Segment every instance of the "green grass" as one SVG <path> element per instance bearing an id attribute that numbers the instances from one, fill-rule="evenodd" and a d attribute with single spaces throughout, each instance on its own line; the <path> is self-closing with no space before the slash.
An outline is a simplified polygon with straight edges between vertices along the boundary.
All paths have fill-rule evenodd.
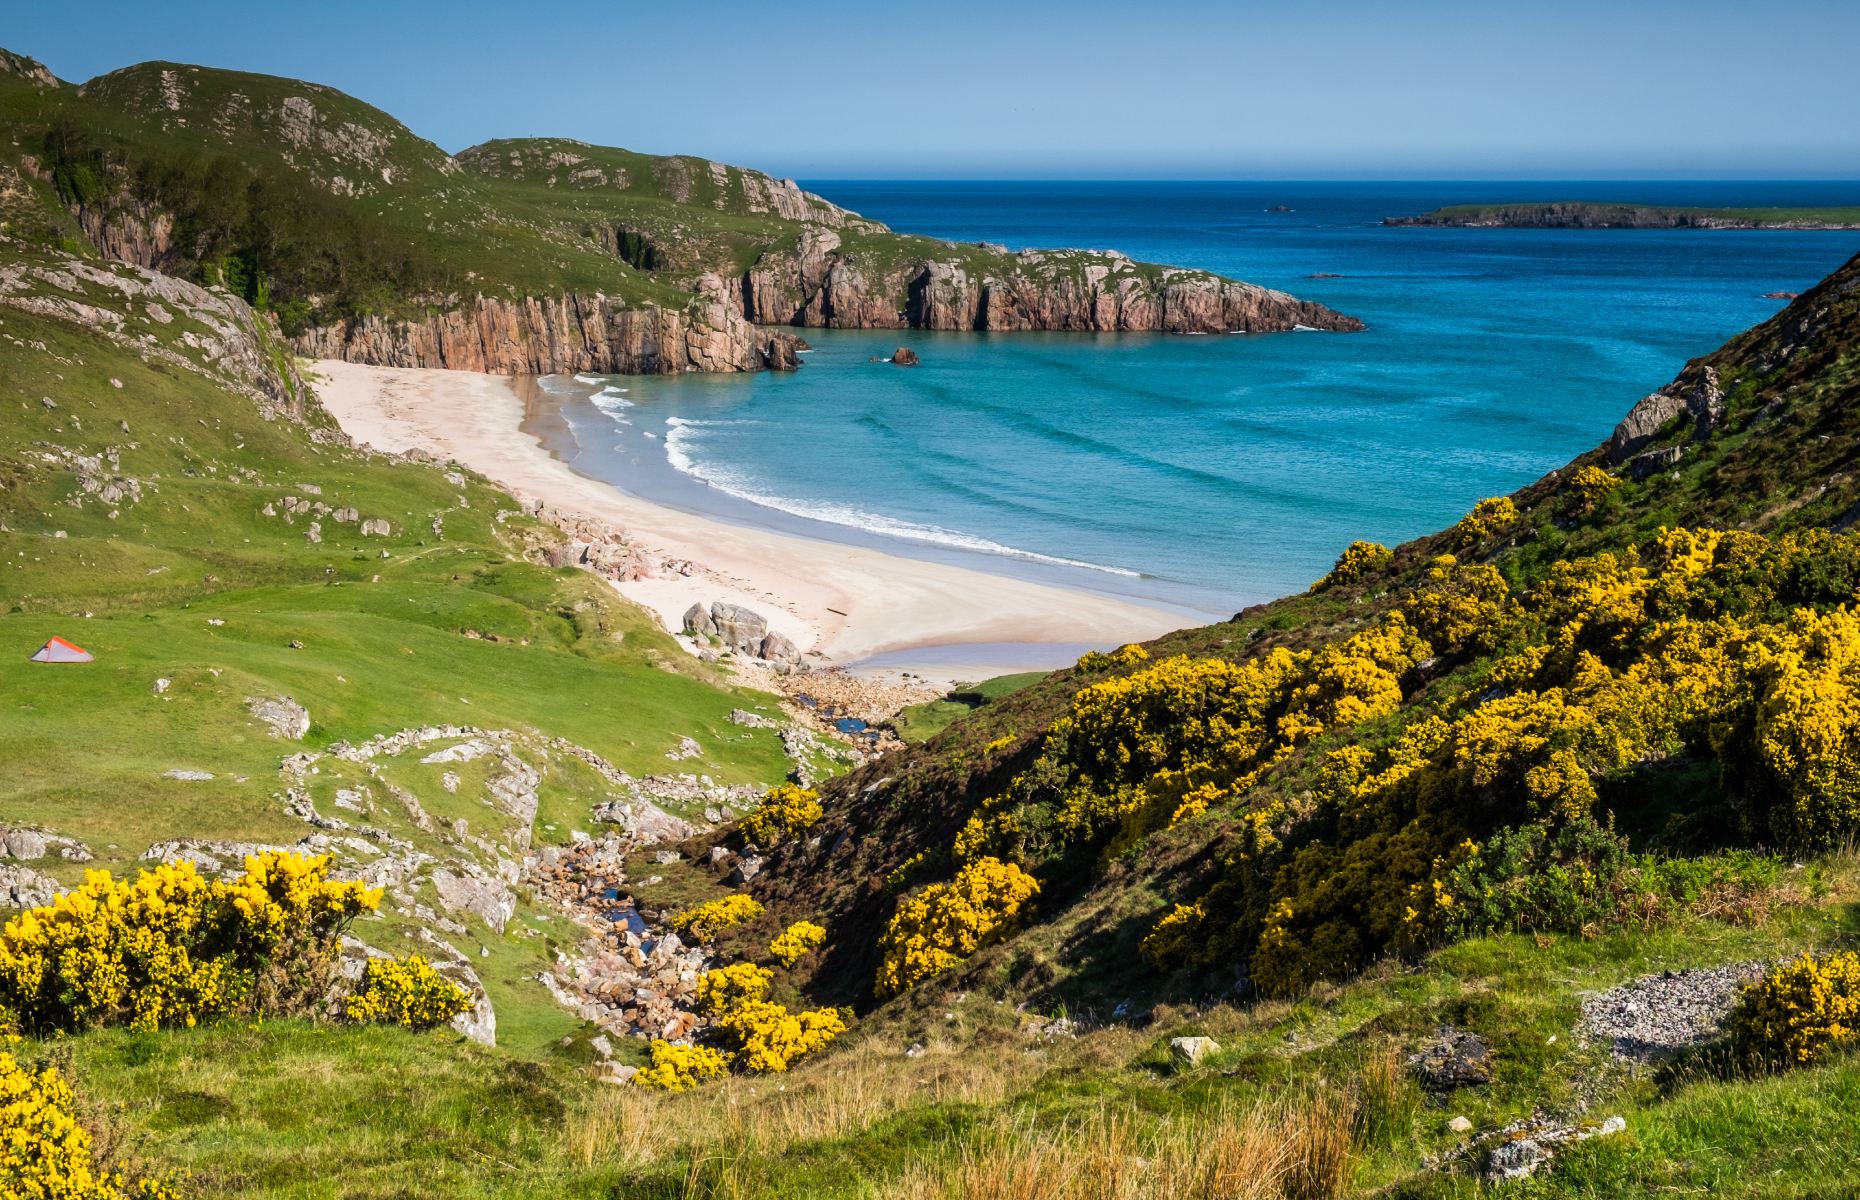
<path id="1" fill-rule="evenodd" d="M 1493 221 L 1503 224 L 1532 224 L 1550 204 L 1564 211 L 1575 210 L 1606 217 L 1611 221 L 1636 220 L 1651 224 L 1666 223 L 1678 224 L 1703 218 L 1749 223 L 1752 227 L 1781 226 L 1811 226 L 1860 229 L 1860 205 L 1845 206 L 1732 208 L 1650 205 L 1605 201 L 1558 201 L 1444 206 L 1421 215 L 1422 219 L 1453 223 Z"/>
<path id="2" fill-rule="evenodd" d="M 1782 909 L 1748 927 L 1692 918 L 1672 927 L 1581 936 L 1475 938 L 1411 965 L 1388 962 L 1350 983 L 1321 987 L 1296 1002 L 1159 1008 L 1147 1029 L 1118 1024 L 1049 1042 L 1023 1032 L 1024 1016 L 976 981 L 937 981 L 869 1019 L 827 1054 L 777 1079 L 729 1081 L 680 1098 L 607 1090 L 577 1071 L 577 1052 L 553 1049 L 558 1027 L 523 1025 L 517 1043 L 548 1039 L 553 1051 L 530 1063 L 450 1036 L 281 1022 L 139 1035 L 110 1030 L 26 1048 L 62 1062 L 80 1084 L 92 1120 L 145 1163 L 191 1171 L 193 1194 L 276 1198 L 459 1195 L 877 1197 L 1009 1126 L 1056 1132 L 1114 1114 L 1147 1130 L 1266 1100 L 1319 1080 L 1349 1090 L 1380 1045 L 1413 1046 L 1444 1022 L 1481 1033 L 1498 1055 L 1495 1082 L 1432 1103 L 1400 1082 L 1357 1150 L 1351 1194 L 1407 1196 L 1663 1196 L 1703 1189 L 1727 1196 L 1804 1197 L 1848 1194 L 1860 1181 L 1850 1149 L 1860 1131 L 1860 1058 L 1750 1080 L 1689 1073 L 1671 1081 L 1623 1069 L 1572 1035 L 1583 994 L 1653 972 L 1853 943 L 1860 934 L 1851 860 L 1822 866 L 1828 889 L 1816 903 Z M 1456 1143 L 1447 1119 L 1464 1114 L 1484 1131 L 1542 1108 L 1566 1116 L 1624 1116 L 1629 1133 L 1566 1152 L 1528 1184 L 1495 1189 L 1423 1165 Z M 1168 1039 L 1193 1032 L 1215 1036 L 1223 1051 L 1193 1070 L 1170 1061 Z M 683 1191 L 693 1158 L 710 1160 L 696 1191 Z"/>
<path id="3" fill-rule="evenodd" d="M 1037 683 L 1047 677 L 1048 672 L 1026 672 L 995 677 L 978 684 L 954 689 L 943 698 L 905 708 L 893 720 L 893 726 L 904 741 L 915 743 L 926 742 L 960 719 L 991 703 Z"/>

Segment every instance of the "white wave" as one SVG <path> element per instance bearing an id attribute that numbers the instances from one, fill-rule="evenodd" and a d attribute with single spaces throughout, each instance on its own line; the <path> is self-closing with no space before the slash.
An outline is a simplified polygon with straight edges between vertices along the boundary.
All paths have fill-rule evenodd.
<path id="1" fill-rule="evenodd" d="M 606 385 L 607 381 L 603 377 L 578 373 L 572 377 L 577 381 L 585 384 L 594 385 Z"/>
<path id="2" fill-rule="evenodd" d="M 850 506 L 826 501 L 810 502 L 770 494 L 755 488 L 737 474 L 726 469 L 697 462 L 691 454 L 691 444 L 707 428 L 728 425 L 756 424 L 748 421 L 699 421 L 670 417 L 664 443 L 668 463 L 678 471 L 734 497 L 798 517 L 830 523 L 892 537 L 1030 561 L 1091 570 L 1138 579 L 1141 573 L 1121 568 L 1025 550 L 939 526 L 905 521 Z"/>

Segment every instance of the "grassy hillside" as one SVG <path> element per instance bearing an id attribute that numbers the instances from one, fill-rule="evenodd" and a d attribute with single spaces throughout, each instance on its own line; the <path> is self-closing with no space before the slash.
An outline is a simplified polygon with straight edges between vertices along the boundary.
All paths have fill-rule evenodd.
<path id="1" fill-rule="evenodd" d="M 1661 684 L 1647 664 L 1675 660 L 1688 636 L 1742 630 L 1734 658 L 1784 638 L 1795 623 L 1838 620 L 1860 589 L 1854 420 L 1860 265 L 1851 265 L 1759 329 L 1693 365 L 1606 446 L 1464 523 L 1391 552 L 1358 549 L 1312 592 L 1037 680 L 979 688 L 982 700 L 928 741 L 824 786 L 825 813 L 807 835 L 779 845 L 749 887 L 769 912 L 724 934 L 724 958 L 768 963 L 768 938 L 802 916 L 828 927 L 827 947 L 788 968 L 769 963 L 782 1002 L 851 1003 L 861 1011 L 853 1030 L 787 1073 L 730 1076 L 679 1096 L 594 1082 L 561 1012 L 511 1002 L 515 1038 L 496 1051 L 451 1036 L 288 1021 L 27 1044 L 79 1081 L 87 1122 L 104 1132 L 116 1162 L 185 1168 L 198 1195 L 1062 1197 L 1148 1196 L 1843 1196 L 1859 1185 L 1848 1149 L 1859 1132 L 1860 1059 L 1841 1049 L 1795 1069 L 1752 1069 L 1710 1029 L 1737 983 L 1709 989 L 1800 953 L 1828 954 L 1860 943 L 1850 811 L 1802 792 L 1795 817 L 1748 787 L 1766 753 L 1736 737 L 1736 704 L 1715 718 L 1724 736 L 1661 723 L 1709 695 Z M 211 410 L 237 436 L 210 452 L 184 421 L 159 496 L 200 511 L 227 481 L 229 456 L 273 434 L 299 449 L 270 467 L 255 466 L 267 483 L 312 471 L 390 515 L 446 513 L 449 539 L 392 546 L 392 559 L 302 545 L 253 518 L 236 527 L 237 551 L 274 568 L 280 557 L 333 568 L 332 577 L 122 583 L 81 633 L 105 651 L 81 702 L 7 761 L 53 753 L 84 708 L 116 704 L 115 736 L 64 773 L 116 772 L 115 785 L 181 828 L 213 818 L 165 794 L 152 769 L 169 762 L 204 763 L 258 779 L 277 750 L 253 731 L 211 674 L 158 701 L 137 673 L 222 663 L 328 705 L 330 729 L 354 737 L 378 700 L 344 706 L 342 685 L 315 671 L 287 672 L 319 655 L 361 672 L 336 628 L 315 621 L 338 608 L 391 624 L 397 646 L 358 636 L 362 651 L 407 649 L 378 703 L 501 706 L 500 720 L 548 720 L 644 771 L 659 743 L 638 735 L 662 706 L 680 711 L 704 741 L 701 701 L 670 698 L 684 673 L 651 666 L 653 640 L 630 629 L 617 650 L 594 643 L 559 591 L 546 620 L 509 590 L 441 555 L 494 498 L 417 465 L 386 469 L 218 400 Z M 1203 808 L 1154 812 L 1148 790 L 1174 766 L 1123 785 L 1138 802 L 1110 827 L 1065 833 L 1068 810 L 1091 813 L 1094 783 L 1077 773 L 1095 705 L 1148 679 L 1207 663 L 1278 665 L 1321 695 L 1353 695 L 1374 711 L 1354 722 L 1341 712 L 1260 768 L 1234 733 L 1183 785 L 1216 785 Z M 882 1003 L 872 993 L 882 934 L 983 849 L 1036 877 L 1041 891 L 973 953 Z M 1499 758 L 1473 778 L 1431 773 L 1428 744 L 1393 783 L 1355 790 L 1367 831 L 1335 800 L 1341 769 L 1376 765 L 1420 730 L 1552 695 L 1627 742 L 1619 751 L 1560 726 L 1497 725 L 1486 752 Z M 31 390 L 100 366 L 126 387 L 90 394 L 100 409 L 121 407 L 162 382 L 161 374 L 56 323 L 26 329 L 48 349 Z M 733 889 L 722 880 L 740 838 L 693 838 L 675 866 L 640 855 L 633 886 L 642 905 L 686 906 Z M 1409 937 L 1352 956 L 1298 957 L 1326 928 L 1375 932 L 1350 922 L 1390 892 L 1455 899 Z M 65 572 L 26 566 L 34 554 L 102 560 L 81 522 L 109 517 L 71 508 L 66 539 L 23 534 L 26 514 L 7 519 L 37 600 L 5 622 L 51 612 Z M 545 695 L 471 690 L 472 655 L 544 656 L 591 681 Z M 1379 695 L 1336 654 L 1393 625 L 1435 640 Z M 1634 995 L 1619 988 L 1674 987 L 1695 999 L 1640 1002 L 1659 1051 L 1625 1058 L 1587 1029 Z M 485 979 L 516 992 L 528 945 L 560 936 L 548 911 L 530 906 L 489 951 Z M 1444 1028 L 1484 1044 L 1481 1080 L 1445 1083 L 1408 1065 Z M 595 682 L 659 688 L 605 739 L 575 705 Z M 1168 693 L 1132 755 L 1151 755 L 1206 723 L 1206 699 Z M 136 705 L 200 705 L 199 743 L 136 734 Z M 1440 849 L 1390 856 L 1380 816 L 1418 804 Z M 1191 952 L 1154 953 L 1152 936 L 1183 904 L 1201 906 Z M 1853 728 L 1838 672 L 1817 686 L 1838 697 L 1820 762 L 1840 764 Z M 1680 553 L 1659 530 L 1679 522 L 1749 534 Z M 1498 1151 L 1546 1147 L 1527 1180 L 1487 1181 Z M 442 693 L 404 672 L 451 646 L 458 680 Z M 460 639 L 442 596 L 515 641 Z M 34 413 L 40 447 L 77 434 L 64 407 Z M 391 776 L 437 806 L 431 768 L 402 761 Z M 1328 927 L 1299 923 L 1336 888 L 1348 907 Z M 1611 677 L 1635 678 L 1642 705 L 1608 708 Z M 1568 749 L 1581 776 L 1521 770 Z M 1368 892 L 1333 864 L 1359 856 L 1373 864 Z M 1259 682 L 1269 717 L 1285 729 L 1284 693 Z M 114 643 L 92 632 L 148 625 L 148 641 Z M 1171 1048 L 1183 1036 L 1215 1043 L 1191 1063 Z M 51 812 L 53 782 L 11 803 Z M 549 803 L 559 829 L 592 797 Z M 234 549 L 234 534 L 196 539 L 194 553 Z M 1704 1026 L 1673 1025 L 1669 1014 L 1705 1004 Z M 521 535 L 519 519 L 482 526 L 482 539 Z M 236 788 L 213 807 L 230 823 L 242 802 Z M 748 740 L 735 769 L 753 776 L 759 753 Z M 66 796 L 68 820 L 102 810 Z M 1333 676 L 1299 676 L 1300 664 L 1334 664 Z M 130 585 L 178 590 L 153 604 Z M 1570 650 L 1582 677 L 1557 683 Z"/>
<path id="2" fill-rule="evenodd" d="M 760 172 L 686 156 L 654 156 L 553 138 L 500 140 L 450 155 L 378 109 L 324 86 L 293 80 L 161 61 L 120 69 L 75 88 L 21 71 L 0 71 L 0 138 L 11 147 L 6 170 L 20 176 L 6 220 L 15 233 L 75 249 L 86 239 L 115 255 L 233 288 L 251 303 L 276 312 L 288 333 L 370 315 L 407 319 L 458 308 L 476 295 L 508 299 L 576 293 L 682 310 L 707 273 L 731 283 L 767 254 L 786 262 L 807 229 L 837 229 L 845 240 L 840 256 L 857 267 L 856 288 L 896 288 L 873 308 L 888 317 L 906 306 L 905 273 L 924 260 L 951 261 L 974 277 L 1016 278 L 1027 266 L 1001 250 L 899 235 Z M 1077 264 L 1130 272 L 1130 264 L 1090 254 Z M 1157 286 L 1164 269 L 1139 263 L 1133 277 Z"/>
<path id="3" fill-rule="evenodd" d="M 22 243 L 0 243 L 0 328 L 9 367 L 0 383 L 0 696 L 0 827 L 33 829 L 82 844 L 82 862 L 54 854 L 18 865 L 67 885 L 94 869 L 133 873 L 151 847 L 184 838 L 236 866 L 244 843 L 295 844 L 332 820 L 380 831 L 371 848 L 338 839 L 330 850 L 360 869 L 385 851 L 415 864 L 393 887 L 389 914 L 358 933 L 381 949 L 414 946 L 436 929 L 477 966 L 498 1013 L 504 1046 L 534 1056 L 582 1026 L 535 982 L 535 972 L 585 933 L 518 890 L 518 916 L 501 932 L 470 916 L 457 920 L 430 888 L 435 869 L 486 871 L 534 846 L 599 831 L 591 812 L 616 787 L 566 750 L 575 746 L 640 779 L 679 769 L 666 755 L 692 736 L 708 749 L 703 767 L 719 784 L 774 783 L 790 769 L 776 732 L 729 723 L 733 708 L 777 714 L 774 697 L 737 688 L 676 648 L 651 620 L 589 574 L 537 565 L 537 551 L 562 536 L 524 514 L 507 494 L 453 467 L 392 462 L 346 447 L 286 359 L 275 356 L 255 383 L 221 352 L 263 337 L 262 325 L 235 325 L 236 307 L 186 308 L 191 293 L 126 267 L 92 268 Z M 423 744 L 364 763 L 330 756 L 330 747 L 442 724 L 512 733 L 513 754 L 538 772 L 533 819 L 484 798 L 498 770 L 488 759 L 459 764 L 449 790 Z M 252 710 L 252 701 L 287 700 L 307 710 L 308 732 L 296 739 L 274 733 Z M 72 667 L 30 663 L 28 656 L 54 634 L 84 646 L 97 661 Z M 297 780 L 280 762 L 293 753 L 320 758 Z M 389 533 L 361 533 L 365 521 L 386 522 Z M 459 928 L 434 926 L 434 910 Z"/>

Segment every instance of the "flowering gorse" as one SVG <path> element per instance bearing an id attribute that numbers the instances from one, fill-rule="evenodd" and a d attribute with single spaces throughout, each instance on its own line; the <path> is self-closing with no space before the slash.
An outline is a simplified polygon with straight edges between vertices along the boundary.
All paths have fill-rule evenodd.
<path id="1" fill-rule="evenodd" d="M 804 920 L 793 923 L 771 942 L 768 949 L 771 956 L 784 967 L 791 967 L 804 956 L 825 943 L 827 931 L 824 927 L 816 923 Z"/>
<path id="2" fill-rule="evenodd" d="M 720 1052 L 709 1047 L 685 1045 L 655 1039 L 648 1048 L 649 1064 L 630 1077 L 633 1084 L 643 1088 L 680 1092 L 693 1088 L 706 1079 L 721 1077 L 726 1071 L 726 1060 Z"/>
<path id="3" fill-rule="evenodd" d="M 78 1122 L 72 1087 L 56 1069 L 48 1066 L 37 1072 L 20 1063 L 11 1050 L 0 1049 L 0 1196 L 30 1200 L 172 1200 L 173 1192 L 166 1184 L 144 1179 L 127 1188 L 122 1175 L 99 1168 L 93 1160 L 93 1135 Z"/>
<path id="4" fill-rule="evenodd" d="M 670 922 L 674 929 L 700 943 L 709 942 L 718 934 L 739 924 L 760 916 L 764 910 L 762 904 L 746 894 L 736 893 L 705 902 L 675 914 Z"/>
<path id="5" fill-rule="evenodd" d="M 952 881 L 932 885 L 902 901 L 878 944 L 882 957 L 875 990 L 882 999 L 906 991 L 923 980 L 954 967 L 990 941 L 1003 935 L 1028 901 L 1039 893 L 1039 883 L 1018 866 L 989 856 L 965 866 Z"/>
<path id="6" fill-rule="evenodd" d="M 819 821 L 823 813 L 817 792 L 790 784 L 782 784 L 768 791 L 755 809 L 742 818 L 739 828 L 746 840 L 762 847 L 773 847 L 788 839 L 799 835 Z"/>
<path id="7" fill-rule="evenodd" d="M 369 958 L 360 984 L 344 1001 L 344 1015 L 351 1021 L 393 1023 L 418 1031 L 441 1026 L 472 1007 L 471 995 L 436 971 L 423 956 L 415 954 L 403 959 Z"/>
<path id="8" fill-rule="evenodd" d="M 1724 1024 L 1737 1053 L 1751 1066 L 1797 1066 L 1812 1063 L 1835 1049 L 1860 1039 L 1860 955 L 1850 951 L 1818 957 L 1807 954 L 1773 969 L 1765 976 L 1745 988 Z"/>
<path id="9" fill-rule="evenodd" d="M 330 949 L 348 921 L 378 905 L 381 892 L 358 883 L 328 880 L 329 859 L 271 852 L 247 858 L 245 875 L 233 882 L 207 881 L 187 862 L 169 863 L 141 873 L 134 882 L 116 880 L 105 871 L 88 872 L 84 884 L 47 905 L 17 915 L 0 930 L 0 1008 L 11 1010 L 26 1029 L 50 1032 L 118 1022 L 143 1030 L 182 1025 L 233 1012 L 300 1008 L 327 983 Z"/>

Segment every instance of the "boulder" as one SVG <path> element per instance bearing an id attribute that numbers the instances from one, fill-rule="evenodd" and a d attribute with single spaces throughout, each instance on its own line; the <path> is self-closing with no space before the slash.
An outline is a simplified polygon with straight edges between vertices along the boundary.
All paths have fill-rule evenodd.
<path id="1" fill-rule="evenodd" d="M 766 661 L 782 663 L 794 663 L 799 661 L 801 656 L 799 650 L 790 639 L 777 632 L 770 632 L 762 640 L 757 650 L 758 657 Z"/>
<path id="2" fill-rule="evenodd" d="M 4 852 L 10 858 L 22 860 L 37 860 L 45 857 L 49 849 L 44 836 L 35 831 L 27 829 L 12 829 L 5 832 L 3 843 Z"/>
<path id="3" fill-rule="evenodd" d="M 301 740 L 307 733 L 311 723 L 310 716 L 305 708 L 287 697 L 270 698 L 248 697 L 245 702 L 249 711 L 270 729 L 273 735 L 291 740 Z"/>
<path id="4" fill-rule="evenodd" d="M 502 933 L 515 912 L 516 899 L 504 881 L 492 877 L 456 874 L 443 868 L 433 871 L 432 883 L 443 905 L 452 912 L 466 912 L 477 916 L 494 931 Z"/>
<path id="5" fill-rule="evenodd" d="M 55 879 L 31 869 L 18 866 L 0 865 L 0 906 L 19 908 L 33 908 L 51 904 L 62 889 Z"/>
<path id="6" fill-rule="evenodd" d="M 685 613 L 683 619 L 683 630 L 686 634 L 695 637 L 710 638 L 717 636 L 717 627 L 708 610 L 702 603 L 694 603 Z"/>
<path id="7" fill-rule="evenodd" d="M 1474 1033 L 1442 1025 L 1433 1040 L 1408 1059 L 1409 1069 L 1424 1087 L 1433 1092 L 1447 1092 L 1461 1087 L 1488 1084 L 1492 1077 L 1492 1052 L 1485 1040 Z"/>
<path id="8" fill-rule="evenodd" d="M 920 357 L 914 350 L 908 347 L 898 347 L 889 360 L 894 365 L 909 367 L 920 365 Z"/>
<path id="9" fill-rule="evenodd" d="M 1203 1036 L 1176 1037 L 1170 1041 L 1170 1050 L 1173 1057 L 1180 1063 L 1187 1066 L 1197 1066 L 1210 1056 L 1219 1052 L 1221 1047 L 1214 1039 Z"/>
<path id="10" fill-rule="evenodd" d="M 710 615 L 716 627 L 716 634 L 728 647 L 747 655 L 757 655 L 769 631 L 766 619 L 754 611 L 741 606 L 718 601 L 711 606 Z"/>

